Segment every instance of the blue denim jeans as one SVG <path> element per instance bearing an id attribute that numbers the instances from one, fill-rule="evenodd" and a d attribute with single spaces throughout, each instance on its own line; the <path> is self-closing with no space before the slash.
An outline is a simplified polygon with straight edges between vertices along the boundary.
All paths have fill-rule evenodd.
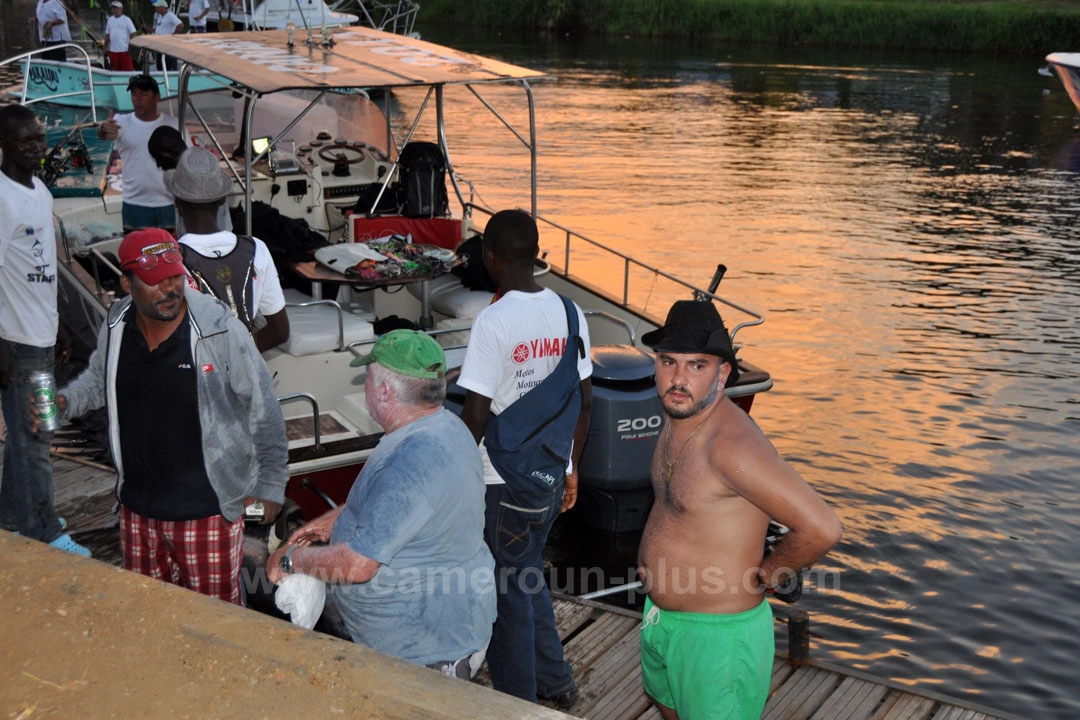
<path id="1" fill-rule="evenodd" d="M 497 616 L 487 657 L 493 688 L 534 703 L 539 696 L 555 697 L 571 689 L 575 685 L 555 624 L 553 609 L 543 570 L 542 554 L 551 526 L 560 513 L 563 490 L 561 485 L 547 494 L 520 493 L 504 485 L 487 485 L 485 538 L 495 560 L 495 573 L 498 586 Z"/>
<path id="2" fill-rule="evenodd" d="M 63 532 L 54 507 L 52 472 L 52 460 L 49 453 L 53 432 L 31 432 L 31 418 L 32 388 L 29 375 L 38 370 L 54 370 L 55 347 L 35 347 L 0 339 L 9 354 L 12 378 L 2 394 L 3 417 L 7 428 L 7 439 L 4 445 L 3 474 L 0 484 L 0 524 L 5 530 L 16 531 L 26 537 L 47 542 L 53 541 Z"/>

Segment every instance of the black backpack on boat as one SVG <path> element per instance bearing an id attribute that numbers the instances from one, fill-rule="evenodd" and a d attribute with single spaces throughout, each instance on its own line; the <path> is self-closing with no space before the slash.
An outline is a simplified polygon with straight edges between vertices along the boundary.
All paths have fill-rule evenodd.
<path id="1" fill-rule="evenodd" d="M 402 214 L 406 217 L 420 218 L 443 217 L 449 215 L 449 203 L 445 180 L 447 165 L 441 149 L 437 144 L 428 142 L 411 142 L 402 149 L 398 160 L 402 205 Z"/>

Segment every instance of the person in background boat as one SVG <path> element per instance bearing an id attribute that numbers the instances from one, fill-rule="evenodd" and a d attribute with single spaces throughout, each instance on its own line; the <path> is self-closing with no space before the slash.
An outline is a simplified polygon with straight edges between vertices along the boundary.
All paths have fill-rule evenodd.
<path id="1" fill-rule="evenodd" d="M 487 659 L 494 688 L 534 703 L 539 698 L 553 700 L 559 709 L 569 709 L 579 696 L 557 632 L 541 556 L 551 526 L 558 515 L 574 506 L 577 492 L 576 469 L 586 435 L 592 404 L 591 365 L 587 326 L 581 310 L 575 306 L 585 351 L 577 363 L 582 399 L 575 432 L 571 463 L 551 487 L 540 490 L 501 477 L 490 464 L 484 444 L 486 495 L 486 539 L 496 560 L 499 589 L 498 615 Z M 498 415 L 552 373 L 564 353 L 546 352 L 544 348 L 564 348 L 565 353 L 576 351 L 565 342 L 569 333 L 567 311 L 559 295 L 538 285 L 533 275 L 534 262 L 539 252 L 536 222 L 526 213 L 513 210 L 496 213 L 488 222 L 483 237 L 483 261 L 500 288 L 499 299 L 476 316 L 458 384 L 467 390 L 462 417 L 479 443 L 484 436 L 490 411 Z"/>
<path id="2" fill-rule="evenodd" d="M 135 70 L 133 61 L 129 53 L 130 39 L 137 31 L 131 19 L 124 14 L 122 1 L 118 0 L 112 0 L 111 4 L 112 14 L 107 21 L 105 29 L 105 43 L 109 57 L 110 69 L 114 71 L 131 71 Z"/>
<path id="3" fill-rule="evenodd" d="M 148 151 L 159 168 L 164 172 L 176 168 L 180 156 L 188 147 L 178 129 L 168 126 L 163 126 L 154 130 L 148 142 Z M 230 210 L 227 202 L 222 202 L 219 207 L 217 218 L 217 229 L 231 231 L 233 227 Z M 182 217 L 176 216 L 176 237 L 184 236 L 186 230 Z"/>
<path id="4" fill-rule="evenodd" d="M 163 126 L 178 128 L 178 122 L 174 117 L 159 112 L 160 90 L 157 80 L 151 76 L 139 74 L 130 78 L 128 85 L 134 112 L 115 115 L 111 110 L 108 118 L 98 126 L 97 134 L 100 139 L 115 141 L 115 147 L 123 162 L 122 175 L 123 198 L 122 211 L 122 222 L 125 232 L 154 226 L 172 231 L 176 225 L 173 198 L 164 185 L 163 172 L 157 165 L 148 149 L 149 138 L 156 129 Z"/>
<path id="5" fill-rule="evenodd" d="M 639 548 L 639 573 L 647 594 L 641 638 L 643 687 L 665 718 L 759 718 L 768 696 L 774 655 L 773 616 L 765 595 L 823 556 L 841 537 L 841 526 L 834 512 L 780 456 L 750 417 L 726 396 L 724 389 L 739 377 L 731 340 L 715 306 L 709 301 L 678 301 L 671 307 L 664 326 L 641 337 L 656 354 L 656 385 L 667 419 L 656 448 L 651 472 L 655 497 Z M 764 555 L 766 530 L 771 518 L 790 529 L 775 551 Z"/>
<path id="6" fill-rule="evenodd" d="M 118 249 L 122 288 L 128 295 L 111 306 L 86 370 L 58 392 L 57 399 L 64 420 L 107 406 L 110 447 L 117 471 L 117 494 L 121 507 L 121 550 L 124 568 L 236 604 L 241 604 L 241 573 L 245 508 L 258 501 L 264 507 L 263 525 L 271 523 L 280 511 L 288 475 L 286 430 L 271 376 L 245 328 L 224 305 L 206 295 L 186 289 L 186 276 L 176 240 L 164 230 L 153 228 L 128 233 Z"/>
<path id="7" fill-rule="evenodd" d="M 144 23 L 142 28 L 145 33 L 159 35 L 168 35 L 177 34 L 183 32 L 184 24 L 180 19 L 169 7 L 167 0 L 154 0 L 153 5 L 155 14 L 152 29 Z M 178 64 L 175 58 L 164 56 L 164 69 L 171 71 L 177 70 Z M 157 64 L 160 68 L 161 61 Z"/>
<path id="8" fill-rule="evenodd" d="M 481 666 L 496 614 L 494 562 L 484 540 L 484 471 L 476 444 L 462 420 L 442 406 L 446 389 L 446 360 L 441 346 L 424 332 L 400 329 L 383 334 L 367 356 L 352 360 L 351 366 L 368 365 L 364 388 L 369 415 L 386 431 L 350 490 L 346 503 L 298 529 L 267 561 L 268 578 L 278 584 L 294 572 L 314 576 L 330 583 L 332 598 L 355 642 L 440 671 L 449 676 L 469 679 Z"/>
<path id="9" fill-rule="evenodd" d="M 210 10 L 209 3 L 205 0 L 189 0 L 188 7 L 189 24 L 191 33 L 205 33 L 207 30 L 207 25 L 206 18 Z"/>
<path id="10" fill-rule="evenodd" d="M 204 148 L 184 149 L 175 168 L 165 171 L 165 185 L 175 198 L 179 226 L 182 222 L 187 231 L 179 238 L 185 266 L 190 274 L 189 286 L 223 300 L 253 333 L 256 345 L 261 352 L 276 346 L 288 339 L 290 328 L 284 298 L 275 264 L 265 243 L 256 237 L 238 236 L 220 226 L 220 211 L 232 186 L 232 181 L 215 156 Z"/>
<path id="11" fill-rule="evenodd" d="M 35 173 L 49 148 L 45 131 L 35 114 L 24 106 L 10 105 L 0 108 L 0 318 L 0 382 L 2 410 L 7 432 L 3 454 L 3 474 L 0 480 L 0 527 L 89 558 L 91 551 L 71 540 L 54 508 L 51 445 L 53 431 L 34 431 L 31 374 L 42 370 L 52 373 L 55 363 L 66 361 L 69 351 L 66 336 L 60 330 L 57 303 L 57 266 L 51 194 Z"/>
<path id="12" fill-rule="evenodd" d="M 39 40 L 42 47 L 51 47 L 71 42 L 72 38 L 66 10 L 59 0 L 39 0 L 37 5 L 35 18 L 31 18 L 31 21 L 37 20 Z M 62 62 L 66 60 L 66 51 L 60 47 L 41 54 L 42 59 L 54 60 Z"/>

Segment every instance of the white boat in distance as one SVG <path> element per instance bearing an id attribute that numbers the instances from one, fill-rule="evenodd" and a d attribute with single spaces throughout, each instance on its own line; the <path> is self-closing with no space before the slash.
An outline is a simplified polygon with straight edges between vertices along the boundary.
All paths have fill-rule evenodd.
<path id="1" fill-rule="evenodd" d="M 223 0 L 219 3 L 213 3 L 206 18 L 208 30 L 220 30 L 224 20 L 236 30 L 254 30 L 285 29 L 291 23 L 303 33 L 308 28 L 318 29 L 342 27 L 357 24 L 362 19 L 357 15 L 333 10 L 322 0 Z M 369 14 L 369 26 L 378 28 Z"/>
<path id="2" fill-rule="evenodd" d="M 475 188 L 488 184 L 518 188 L 519 205 L 537 220 L 546 261 L 537 266 L 539 283 L 576 301 L 585 311 L 593 346 L 594 414 L 580 469 L 580 511 L 592 524 L 615 531 L 641 528 L 651 500 L 649 462 L 664 419 L 653 384 L 654 360 L 637 338 L 660 325 L 672 301 L 693 298 L 719 303 L 733 336 L 765 318 L 714 293 L 720 272 L 709 289 L 699 288 L 538 215 L 536 113 L 531 83 L 545 78 L 543 73 L 415 39 L 352 26 L 307 40 L 279 31 L 138 37 L 133 44 L 181 59 L 178 117 L 190 136 L 217 153 L 235 180 L 230 205 L 246 208 L 246 232 L 263 238 L 274 251 L 278 222 L 265 231 L 255 223 L 256 207 L 271 207 L 287 218 L 300 218 L 337 248 L 394 232 L 452 249 L 479 231 L 495 209 L 479 204 Z M 325 510 L 325 498 L 341 502 L 382 432 L 365 410 L 364 370 L 350 367 L 349 361 L 376 339 L 372 319 L 404 318 L 431 332 L 446 350 L 450 369 L 460 367 L 473 317 L 492 301 L 492 293 L 466 289 L 455 274 L 410 278 L 349 279 L 293 257 L 278 263 L 283 278 L 303 279 L 303 289 L 286 289 L 291 330 L 289 341 L 264 353 L 282 403 L 290 439 L 290 480 L 287 495 L 307 518 Z M 112 186 L 86 196 L 54 191 L 64 322 L 84 321 L 94 333 L 113 298 L 122 195 Z M 432 140 L 444 156 L 452 211 L 445 216 L 417 217 L 370 212 L 379 202 L 357 208 L 359 199 L 392 193 L 399 178 L 398 152 L 417 140 Z M 748 412 L 756 394 L 771 388 L 770 375 L 740 358 L 741 379 L 726 392 Z M 486 146 L 469 152 L 452 129 L 481 127 Z M 195 75 L 221 79 L 218 91 L 192 90 Z M 76 168 L 57 183 L 79 182 L 98 187 Z M 377 90 L 375 103 L 363 89 Z M 457 166 L 472 168 L 467 178 Z"/>
<path id="3" fill-rule="evenodd" d="M 1046 60 L 1057 74 L 1078 112 L 1080 112 L 1080 53 L 1055 52 L 1047 56 Z"/>
<path id="4" fill-rule="evenodd" d="M 77 43 L 63 45 L 72 59 L 65 61 L 46 60 L 40 57 L 41 50 L 27 52 L 0 62 L 0 66 L 18 63 L 21 67 L 23 78 L 19 84 L 0 90 L 4 94 L 22 104 L 46 101 L 71 107 L 101 109 L 107 116 L 107 111 L 128 112 L 133 111 L 128 86 L 131 76 L 147 74 L 157 79 L 163 100 L 174 97 L 178 86 L 178 72 L 151 66 L 139 71 L 115 71 L 104 69 L 101 60 L 92 58 L 85 48 Z M 219 83 L 202 82 L 196 74 L 191 81 L 193 87 L 218 87 Z"/>

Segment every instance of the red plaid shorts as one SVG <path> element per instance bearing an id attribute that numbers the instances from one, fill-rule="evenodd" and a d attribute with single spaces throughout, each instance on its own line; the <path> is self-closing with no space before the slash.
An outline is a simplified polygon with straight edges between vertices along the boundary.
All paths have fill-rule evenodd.
<path id="1" fill-rule="evenodd" d="M 201 519 L 185 521 L 161 521 L 143 517 L 121 506 L 121 549 L 124 568 L 157 579 L 235 604 L 242 605 L 240 574 L 243 556 L 243 517 L 230 524 L 220 515 Z"/>

